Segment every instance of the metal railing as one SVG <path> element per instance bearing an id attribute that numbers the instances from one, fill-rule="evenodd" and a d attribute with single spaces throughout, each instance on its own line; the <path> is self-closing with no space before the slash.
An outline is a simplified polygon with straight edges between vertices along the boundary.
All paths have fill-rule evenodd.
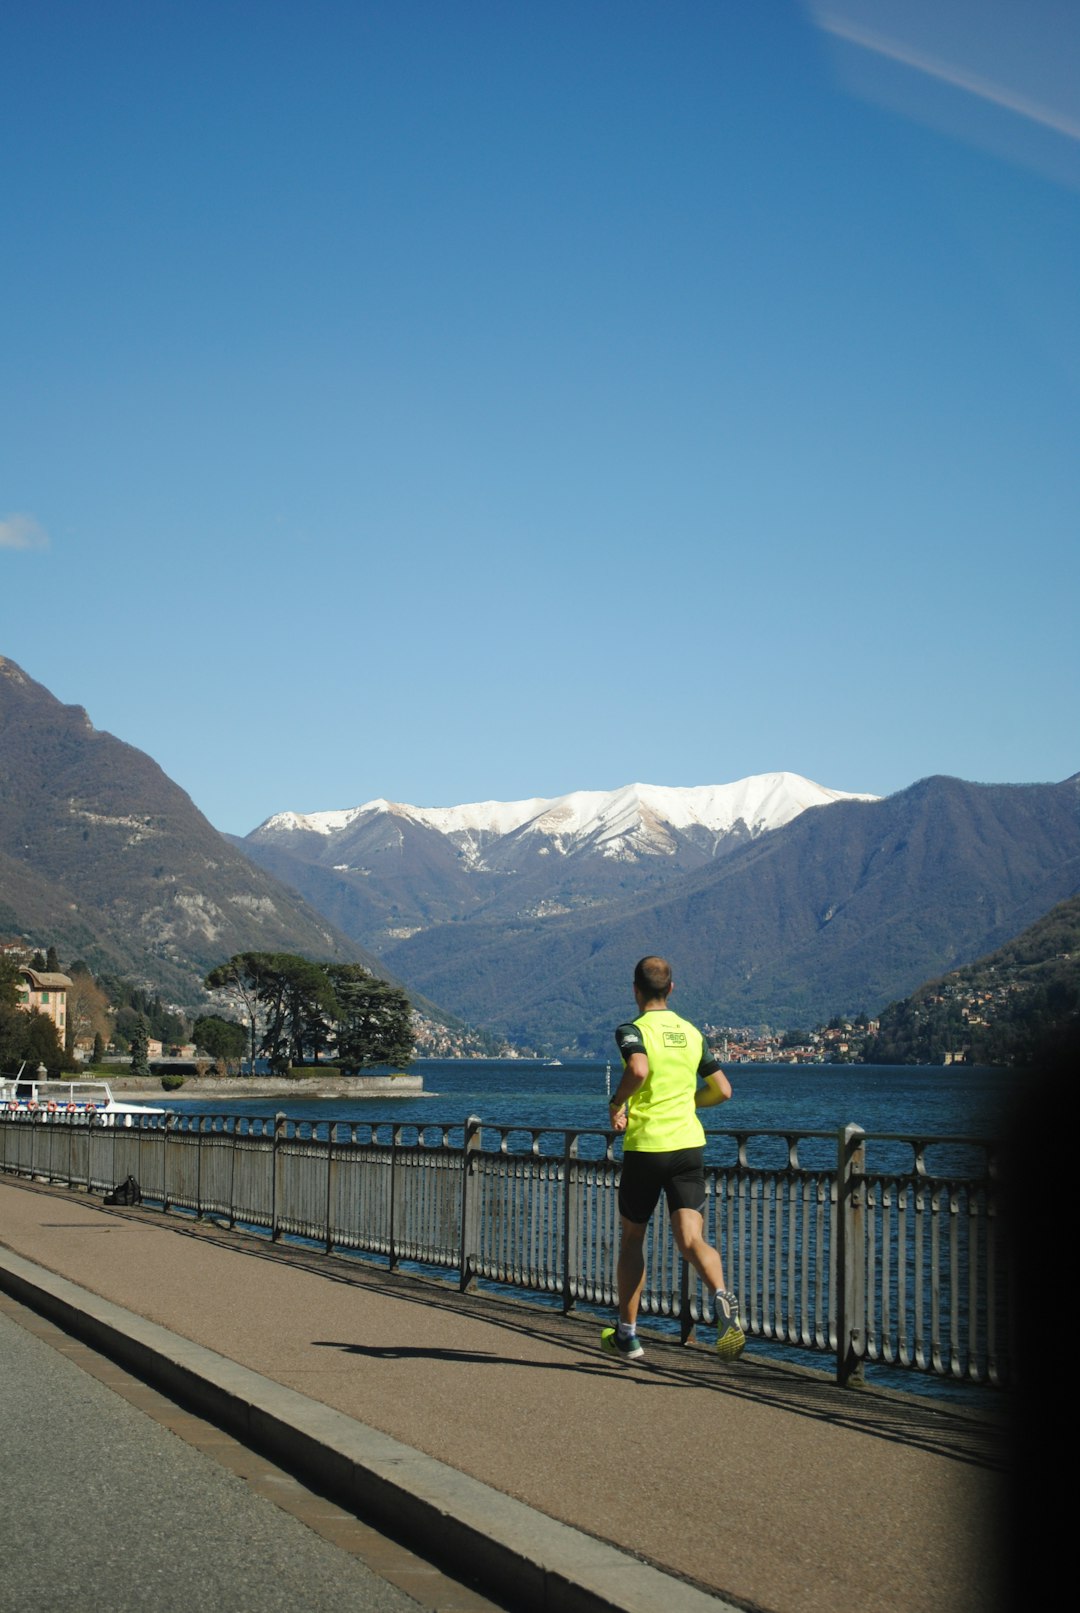
<path id="1" fill-rule="evenodd" d="M 619 1165 L 609 1132 L 535 1130 L 488 1123 L 321 1123 L 226 1115 L 141 1116 L 129 1128 L 26 1112 L 0 1116 L 0 1170 L 103 1193 L 132 1174 L 153 1204 L 318 1243 L 326 1250 L 347 1250 L 455 1273 L 463 1291 L 481 1282 L 549 1296 L 563 1305 L 615 1306 Z M 747 1335 L 833 1357 L 839 1383 L 859 1378 L 865 1363 L 879 1363 L 977 1383 L 1005 1384 L 1010 1378 L 1009 1311 L 1013 1288 L 996 1149 L 984 1140 L 873 1135 L 849 1125 L 835 1132 L 709 1132 L 706 1159 L 705 1235 L 721 1250 L 729 1287 L 737 1292 Z M 677 1254 L 665 1215 L 656 1214 L 649 1229 L 643 1313 L 677 1321 L 683 1340 L 714 1320 L 709 1293 Z"/>

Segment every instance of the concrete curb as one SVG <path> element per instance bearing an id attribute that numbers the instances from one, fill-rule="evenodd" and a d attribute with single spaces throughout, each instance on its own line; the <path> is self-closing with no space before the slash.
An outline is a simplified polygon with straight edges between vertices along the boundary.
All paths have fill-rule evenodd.
<path id="1" fill-rule="evenodd" d="M 130 1370 L 310 1480 L 341 1503 L 356 1510 L 516 1607 L 546 1613 L 667 1613 L 737 1613 L 733 1604 L 696 1588 L 546 1515 L 376 1430 L 161 1327 L 5 1249 L 0 1249 L 0 1288 Z"/>

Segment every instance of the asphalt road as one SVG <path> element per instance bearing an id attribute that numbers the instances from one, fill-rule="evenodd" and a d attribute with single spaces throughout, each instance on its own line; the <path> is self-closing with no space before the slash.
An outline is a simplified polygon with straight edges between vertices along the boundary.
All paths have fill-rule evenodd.
<path id="1" fill-rule="evenodd" d="M 145 1415 L 4 1314 L 0 1314 L 0 1456 L 5 1524 L 0 1536 L 0 1611 L 9 1613 L 185 1613 L 201 1605 L 220 1613 L 345 1613 L 417 1613 L 418 1603 L 374 1574 L 348 1552 L 328 1543 L 234 1475 Z"/>

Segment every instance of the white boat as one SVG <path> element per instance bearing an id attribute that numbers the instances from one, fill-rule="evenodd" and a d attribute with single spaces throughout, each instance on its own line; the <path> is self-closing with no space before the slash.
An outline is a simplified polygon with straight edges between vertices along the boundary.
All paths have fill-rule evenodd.
<path id="1" fill-rule="evenodd" d="M 131 1126 L 133 1116 L 165 1114 L 164 1108 L 121 1102 L 113 1097 L 109 1083 L 102 1081 L 39 1081 L 24 1077 L 21 1073 L 17 1076 L 0 1079 L 0 1114 L 8 1118 L 40 1118 L 51 1121 L 90 1120 L 105 1125 Z"/>

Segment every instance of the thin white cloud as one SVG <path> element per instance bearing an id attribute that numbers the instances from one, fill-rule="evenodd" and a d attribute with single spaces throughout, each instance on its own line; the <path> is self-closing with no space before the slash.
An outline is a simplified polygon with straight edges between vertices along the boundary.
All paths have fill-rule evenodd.
<path id="1" fill-rule="evenodd" d="M 37 520 L 30 515 L 14 512 L 0 518 L 0 550 L 40 550 L 49 548 L 49 538 L 47 533 Z"/>
<path id="2" fill-rule="evenodd" d="M 1057 132 L 1071 139 L 1080 141 L 1080 122 L 1056 110 L 1017 93 L 1006 86 L 909 47 L 900 41 L 866 28 L 850 19 L 829 11 L 815 10 L 815 17 L 823 31 L 873 53 L 925 74 Z"/>

